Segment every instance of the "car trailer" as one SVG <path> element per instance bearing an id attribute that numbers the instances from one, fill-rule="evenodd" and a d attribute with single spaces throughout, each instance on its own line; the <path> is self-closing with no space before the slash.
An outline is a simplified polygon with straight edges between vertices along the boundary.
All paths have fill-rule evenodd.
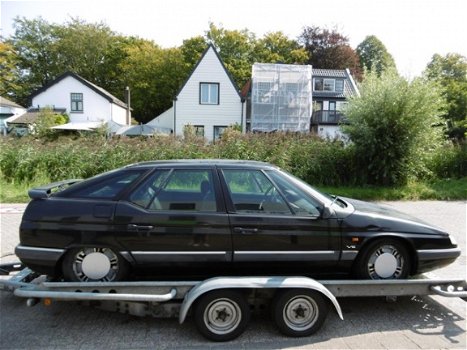
<path id="1" fill-rule="evenodd" d="M 261 306 L 271 307 L 272 317 L 279 330 L 285 335 L 294 337 L 307 336 L 316 332 L 323 324 L 330 307 L 334 309 L 343 321 L 342 311 L 336 298 L 347 297 L 383 297 L 394 299 L 400 296 L 417 295 L 439 295 L 447 297 L 459 297 L 467 301 L 467 281 L 462 279 L 436 279 L 422 278 L 402 280 L 316 280 L 306 277 L 285 277 L 277 276 L 215 277 L 200 281 L 87 282 L 56 282 L 43 275 L 39 275 L 18 263 L 0 266 L 0 290 L 12 291 L 15 296 L 26 298 L 26 306 L 33 306 L 42 300 L 46 306 L 53 301 L 79 301 L 105 310 L 119 312 L 138 316 L 171 317 L 178 316 L 180 324 L 184 322 L 189 312 L 192 314 L 197 328 L 203 336 L 214 341 L 227 341 L 239 336 L 247 327 L 252 307 Z"/>

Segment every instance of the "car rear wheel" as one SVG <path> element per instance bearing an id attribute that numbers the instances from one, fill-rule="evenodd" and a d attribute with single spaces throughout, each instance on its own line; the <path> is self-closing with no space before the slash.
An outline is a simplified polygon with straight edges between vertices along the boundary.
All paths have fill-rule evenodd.
<path id="1" fill-rule="evenodd" d="M 109 248 L 95 248 L 88 247 L 84 248 L 79 248 L 70 250 L 65 257 L 62 263 L 62 269 L 65 279 L 69 281 L 82 282 L 92 282 L 97 281 L 106 282 L 119 281 L 123 280 L 127 277 L 129 268 L 128 263 L 119 255 Z"/>
<path id="2" fill-rule="evenodd" d="M 320 329 L 324 322 L 329 309 L 328 304 L 321 293 L 312 290 L 302 289 L 290 289 L 292 290 L 279 291 L 273 301 L 273 320 L 280 331 L 287 336 L 296 337 L 308 336 Z"/>
<path id="3" fill-rule="evenodd" d="M 356 274 L 363 279 L 403 279 L 409 277 L 411 262 L 407 248 L 399 241 L 391 239 L 380 239 L 370 244 L 366 249 L 365 249 L 361 258 L 357 261 Z"/>
<path id="4" fill-rule="evenodd" d="M 216 290 L 201 296 L 195 306 L 194 313 L 195 323 L 199 332 L 209 340 L 218 341 L 226 341 L 231 340 L 239 336 L 246 328 L 248 324 L 250 316 L 250 311 L 248 303 L 243 294 L 239 291 L 223 290 Z"/>

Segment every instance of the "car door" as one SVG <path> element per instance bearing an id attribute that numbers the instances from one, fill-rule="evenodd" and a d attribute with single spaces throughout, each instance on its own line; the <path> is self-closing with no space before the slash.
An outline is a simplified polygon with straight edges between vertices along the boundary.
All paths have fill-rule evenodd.
<path id="1" fill-rule="evenodd" d="M 120 233 L 121 241 L 138 267 L 151 269 L 157 273 L 185 272 L 190 274 L 200 272 L 207 274 L 220 271 L 227 268 L 232 259 L 232 244 L 228 217 L 222 198 L 218 176 L 210 167 L 196 167 L 178 168 L 158 168 L 131 193 L 117 205 L 115 217 L 116 230 Z"/>
<path id="2" fill-rule="evenodd" d="M 258 169 L 233 169 L 225 168 L 221 170 L 224 190 L 228 199 L 227 204 L 231 223 L 234 251 L 234 265 L 236 269 L 247 270 L 251 273 L 282 273 L 309 274 L 314 271 L 324 271 L 337 265 L 340 254 L 340 230 L 338 220 L 323 219 L 318 208 L 320 204 L 287 181 L 279 172 L 273 170 L 269 171 Z"/>

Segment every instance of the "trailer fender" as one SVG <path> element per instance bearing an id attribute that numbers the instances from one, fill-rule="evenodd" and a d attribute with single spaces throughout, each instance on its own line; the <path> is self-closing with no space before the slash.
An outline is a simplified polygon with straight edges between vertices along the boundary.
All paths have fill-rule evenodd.
<path id="1" fill-rule="evenodd" d="M 180 308 L 179 323 L 183 323 L 192 304 L 202 295 L 213 290 L 226 289 L 251 289 L 266 288 L 270 289 L 285 288 L 291 289 L 294 288 L 300 288 L 311 289 L 321 293 L 331 301 L 340 317 L 343 321 L 343 315 L 339 304 L 335 297 L 324 285 L 313 279 L 305 277 L 284 277 L 276 276 L 274 277 L 219 277 L 211 278 L 201 282 L 193 287 L 186 295 Z"/>

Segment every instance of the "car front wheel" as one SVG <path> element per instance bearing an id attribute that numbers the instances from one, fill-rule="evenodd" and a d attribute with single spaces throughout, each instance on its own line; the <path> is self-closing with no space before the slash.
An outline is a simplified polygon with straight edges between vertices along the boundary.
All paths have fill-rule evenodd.
<path id="1" fill-rule="evenodd" d="M 65 280 L 77 282 L 111 282 L 124 280 L 127 277 L 129 268 L 127 262 L 119 255 L 109 248 L 95 248 L 88 247 L 84 248 L 78 248 L 70 250 L 65 257 L 62 263 L 62 269 Z"/>
<path id="2" fill-rule="evenodd" d="M 403 279 L 408 277 L 410 272 L 410 258 L 407 248 L 399 241 L 391 239 L 379 239 L 368 246 L 363 252 L 363 254 L 357 262 L 356 273 L 359 278 L 366 279 Z"/>

